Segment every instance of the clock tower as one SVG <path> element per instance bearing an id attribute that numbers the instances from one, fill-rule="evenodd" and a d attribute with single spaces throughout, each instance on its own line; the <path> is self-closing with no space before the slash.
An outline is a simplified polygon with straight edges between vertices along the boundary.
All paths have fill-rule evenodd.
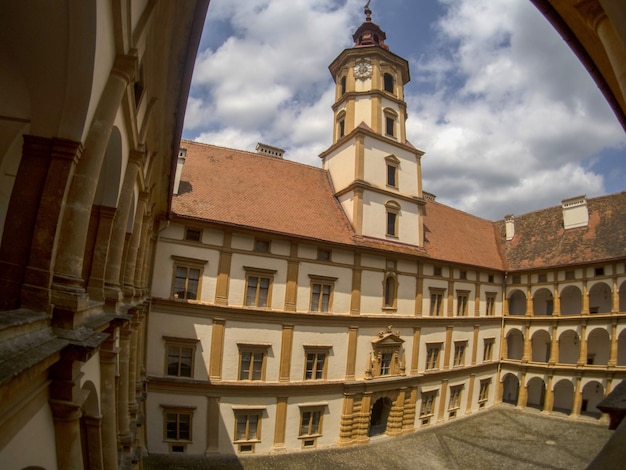
<path id="1" fill-rule="evenodd" d="M 337 197 L 358 235 L 383 239 L 423 247 L 422 215 L 425 202 L 422 196 L 421 163 L 422 152 L 411 145 L 406 138 L 407 109 L 404 99 L 404 86 L 410 79 L 408 62 L 390 51 L 385 41 L 387 35 L 371 19 L 372 12 L 367 5 L 364 10 L 366 18 L 353 35 L 354 46 L 344 51 L 328 66 L 336 86 L 335 101 L 333 105 L 334 121 L 333 144 L 319 156 L 332 178 Z"/>

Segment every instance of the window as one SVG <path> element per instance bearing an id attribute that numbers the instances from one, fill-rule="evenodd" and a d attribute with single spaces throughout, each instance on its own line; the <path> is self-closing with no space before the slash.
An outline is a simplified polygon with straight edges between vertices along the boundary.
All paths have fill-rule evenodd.
<path id="1" fill-rule="evenodd" d="M 450 387 L 450 395 L 448 411 L 456 410 L 460 408 L 461 402 L 461 397 L 463 388 L 463 384 L 459 386 Z"/>
<path id="2" fill-rule="evenodd" d="M 379 332 L 377 337 L 371 341 L 373 350 L 370 356 L 368 367 L 366 371 L 366 378 L 394 375 L 404 375 L 405 371 L 405 359 L 402 346 L 404 342 L 400 337 L 400 332 L 392 330 L 391 326 L 388 326 L 386 331 L 384 330 Z"/>
<path id="3" fill-rule="evenodd" d="M 521 282 L 521 276 L 519 275 L 513 275 L 512 278 L 512 283 L 515 284 L 520 284 Z"/>
<path id="4" fill-rule="evenodd" d="M 194 339 L 174 338 L 164 337 L 165 342 L 166 360 L 166 370 L 165 374 L 169 376 L 182 377 L 193 377 L 193 373 L 194 359 L 196 344 L 198 340 Z"/>
<path id="5" fill-rule="evenodd" d="M 567 280 L 571 280 L 575 279 L 575 271 L 571 270 L 565 272 L 565 279 Z"/>
<path id="6" fill-rule="evenodd" d="M 461 270 L 459 274 L 460 279 L 464 279 L 463 280 L 467 279 L 467 271 Z"/>
<path id="7" fill-rule="evenodd" d="M 442 314 L 443 299 L 445 291 L 445 289 L 440 289 L 430 288 L 430 316 L 441 316 Z"/>
<path id="8" fill-rule="evenodd" d="M 420 418 L 423 418 L 431 416 L 434 414 L 435 401 L 437 393 L 436 391 L 430 391 L 428 392 L 422 392 L 422 399 L 420 411 Z"/>
<path id="9" fill-rule="evenodd" d="M 246 271 L 246 285 L 245 306 L 251 306 L 265 308 L 271 305 L 271 288 L 274 275 L 276 271 L 270 270 L 266 270 L 255 268 L 243 267 Z"/>
<path id="10" fill-rule="evenodd" d="M 594 274 L 596 276 L 603 276 L 604 274 L 604 267 L 597 267 L 596 269 L 595 267 Z"/>
<path id="11" fill-rule="evenodd" d="M 317 259 L 321 261 L 330 261 L 331 257 L 331 252 L 330 250 L 322 249 L 318 249 L 317 255 Z"/>
<path id="12" fill-rule="evenodd" d="M 339 137 L 344 137 L 345 135 L 345 121 L 346 120 L 342 119 L 338 122 L 338 133 Z"/>
<path id="13" fill-rule="evenodd" d="M 341 95 L 344 95 L 346 92 L 346 76 L 342 77 L 340 81 Z"/>
<path id="14" fill-rule="evenodd" d="M 201 240 L 201 236 L 202 232 L 201 230 L 186 228 L 185 235 L 185 240 L 198 242 Z"/>
<path id="15" fill-rule="evenodd" d="M 388 353 L 382 353 L 381 356 L 380 374 L 381 376 L 388 375 L 390 374 L 391 366 L 393 355 L 394 354 Z"/>
<path id="16" fill-rule="evenodd" d="M 428 370 L 439 369 L 439 357 L 442 343 L 433 343 L 426 345 L 427 352 L 426 357 L 426 365 L 425 369 Z"/>
<path id="17" fill-rule="evenodd" d="M 469 291 L 457 291 L 457 316 L 467 316 L 468 312 L 468 303 Z"/>
<path id="18" fill-rule="evenodd" d="M 454 356 L 454 360 L 453 365 L 456 366 L 463 366 L 465 363 L 465 352 L 467 345 L 467 341 L 461 341 L 459 342 L 455 342 Z"/>
<path id="19" fill-rule="evenodd" d="M 305 363 L 304 380 L 322 380 L 326 379 L 328 355 L 329 357 L 330 346 L 305 346 Z"/>
<path id="20" fill-rule="evenodd" d="M 391 117 L 387 117 L 385 118 L 386 128 L 386 135 L 393 137 L 394 136 L 395 124 L 395 119 Z"/>
<path id="21" fill-rule="evenodd" d="M 192 442 L 192 425 L 193 413 L 195 408 L 191 407 L 163 407 L 164 441 L 170 442 L 170 452 L 185 452 L 185 444 Z"/>
<path id="22" fill-rule="evenodd" d="M 486 338 L 485 340 L 484 338 L 484 343 L 483 362 L 493 361 L 493 347 L 495 342 L 495 338 Z"/>
<path id="23" fill-rule="evenodd" d="M 489 316 L 494 316 L 495 314 L 495 309 L 496 293 L 492 293 L 488 292 L 486 294 L 486 315 Z"/>
<path id="24" fill-rule="evenodd" d="M 398 222 L 400 209 L 400 205 L 394 201 L 389 201 L 385 204 L 386 210 L 386 236 L 398 237 Z"/>
<path id="25" fill-rule="evenodd" d="M 433 272 L 434 276 L 441 277 L 442 275 L 442 268 L 437 266 L 436 265 L 433 269 Z"/>
<path id="26" fill-rule="evenodd" d="M 493 274 L 489 274 L 488 277 L 488 282 L 490 283 L 494 283 L 494 276 Z"/>
<path id="27" fill-rule="evenodd" d="M 487 401 L 489 396 L 489 392 L 491 381 L 491 379 L 485 379 L 480 381 L 480 385 L 478 401 L 481 404 Z"/>
<path id="28" fill-rule="evenodd" d="M 384 73 L 384 89 L 385 91 L 390 93 L 394 93 L 394 79 L 392 75 L 388 73 Z"/>
<path id="29" fill-rule="evenodd" d="M 254 251 L 262 253 L 269 253 L 270 249 L 270 241 L 266 240 L 255 239 L 254 250 Z"/>
<path id="30" fill-rule="evenodd" d="M 538 275 L 538 282 L 545 283 L 543 282 L 547 282 L 547 274 L 543 273 Z"/>
<path id="31" fill-rule="evenodd" d="M 385 158 L 387 173 L 387 180 L 386 185 L 394 188 L 398 188 L 398 171 L 400 160 L 394 155 L 390 155 Z"/>
<path id="32" fill-rule="evenodd" d="M 329 312 L 332 304 L 332 294 L 333 294 L 335 278 L 310 275 L 311 281 L 311 287 L 310 310 L 312 312 Z"/>
<path id="33" fill-rule="evenodd" d="M 258 409 L 254 410 L 250 409 L 234 409 L 235 419 L 235 438 L 234 442 L 238 445 L 238 449 L 240 453 L 250 453 L 254 452 L 255 443 L 260 442 L 261 438 L 261 428 L 263 409 Z"/>
<path id="34" fill-rule="evenodd" d="M 384 308 L 391 309 L 396 308 L 396 301 L 397 285 L 395 277 L 393 273 L 389 273 L 385 278 L 384 283 Z"/>
<path id="35" fill-rule="evenodd" d="M 204 266 L 209 261 L 196 259 L 173 256 L 174 264 L 174 279 L 172 291 L 172 298 L 182 300 L 198 300 L 200 297 L 201 280 Z"/>
<path id="36" fill-rule="evenodd" d="M 239 380 L 243 380 L 260 381 L 265 380 L 265 367 L 267 352 L 270 346 L 269 344 L 247 344 L 239 343 L 239 372 L 238 376 Z"/>

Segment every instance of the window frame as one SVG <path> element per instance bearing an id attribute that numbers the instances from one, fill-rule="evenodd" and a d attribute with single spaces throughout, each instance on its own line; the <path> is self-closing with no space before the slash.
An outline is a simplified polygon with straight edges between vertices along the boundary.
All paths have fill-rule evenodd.
<path id="1" fill-rule="evenodd" d="M 427 371 L 434 371 L 440 369 L 441 351 L 443 343 L 441 342 L 435 342 L 431 343 L 426 343 L 426 354 L 425 358 L 426 358 L 424 370 Z M 431 350 L 436 352 L 433 360 L 432 355 L 430 352 Z"/>
<path id="2" fill-rule="evenodd" d="M 397 276 L 395 272 L 388 272 L 384 274 L 383 285 L 383 298 L 382 296 L 383 304 L 382 309 L 388 311 L 397 309 L 398 285 Z"/>
<path id="3" fill-rule="evenodd" d="M 272 294 L 274 277 L 277 271 L 275 270 L 244 266 L 245 276 L 245 286 L 243 302 L 243 307 L 262 309 L 267 310 L 271 309 Z M 248 302 L 249 297 L 248 293 L 250 286 L 250 278 L 258 278 L 254 303 L 250 304 Z M 261 279 L 267 279 L 268 281 L 267 293 L 265 305 L 259 305 L 260 293 L 262 288 L 261 285 Z"/>
<path id="4" fill-rule="evenodd" d="M 271 347 L 271 344 L 257 343 L 237 343 L 238 351 L 238 364 L 237 381 L 244 382 L 264 382 L 266 379 L 266 368 L 268 352 Z M 244 354 L 251 354 L 248 369 L 248 378 L 242 378 L 242 374 L 244 373 Z M 261 369 L 258 371 L 259 379 L 254 379 L 255 371 L 254 365 L 256 364 L 255 358 L 259 353 L 261 356 Z"/>
<path id="5" fill-rule="evenodd" d="M 467 348 L 468 344 L 467 340 L 454 341 L 454 348 L 453 367 L 461 367 L 465 366 L 465 355 Z"/>
<path id="6" fill-rule="evenodd" d="M 195 358 L 197 346 L 199 339 L 163 336 L 164 346 L 164 376 L 171 377 L 194 378 Z M 190 375 L 181 375 L 181 360 L 180 349 L 183 348 L 187 348 L 191 349 Z M 175 347 L 179 348 L 178 365 L 178 373 L 174 375 L 169 373 L 169 356 L 170 358 L 169 349 L 171 347 Z"/>
<path id="7" fill-rule="evenodd" d="M 485 315 L 488 316 L 495 316 L 495 309 L 497 294 L 496 292 L 486 292 L 485 295 Z"/>
<path id="8" fill-rule="evenodd" d="M 303 345 L 304 355 L 303 381 L 310 382 L 327 380 L 328 362 L 332 345 Z M 322 366 L 321 377 L 319 378 L 316 377 L 318 370 L 318 354 L 324 354 L 325 356 Z M 315 356 L 313 363 L 313 367 L 311 370 L 311 378 L 307 378 L 309 370 L 308 367 L 308 357 L 310 354 Z"/>
<path id="9" fill-rule="evenodd" d="M 434 416 L 436 407 L 436 402 L 438 391 L 436 390 L 432 390 L 428 391 L 421 391 L 421 399 L 419 415 L 420 419 L 428 418 Z"/>
<path id="10" fill-rule="evenodd" d="M 456 312 L 457 316 L 462 317 L 467 317 L 469 312 L 469 304 L 470 290 L 456 290 L 457 300 L 457 308 Z"/>
<path id="11" fill-rule="evenodd" d="M 234 421 L 233 434 L 233 444 L 236 444 L 238 449 L 239 453 L 254 453 L 256 444 L 261 442 L 262 436 L 262 428 L 263 416 L 266 410 L 265 408 L 233 408 Z M 238 440 L 240 419 L 241 417 L 245 417 L 245 423 L 244 438 Z M 254 437 L 250 437 L 250 416 L 256 416 L 256 429 Z M 250 446 L 250 450 L 244 450 L 241 448 Z"/>
<path id="12" fill-rule="evenodd" d="M 385 220 L 385 235 L 388 237 L 399 238 L 399 222 L 401 211 L 401 205 L 395 201 L 387 201 L 385 204 L 386 215 Z M 390 228 L 392 228 L 393 232 L 390 232 Z"/>
<path id="13" fill-rule="evenodd" d="M 271 252 L 271 240 L 263 238 L 255 238 L 254 241 L 253 251 L 257 253 L 261 253 L 270 254 Z"/>
<path id="14" fill-rule="evenodd" d="M 458 385 L 450 386 L 450 391 L 448 405 L 448 411 L 455 411 L 461 408 L 462 398 L 462 393 L 464 388 L 464 384 Z"/>
<path id="15" fill-rule="evenodd" d="M 446 288 L 433 287 L 429 287 L 430 295 L 430 304 L 429 313 L 431 317 L 439 317 L 443 316 L 443 305 L 445 297 L 446 292 Z"/>
<path id="16" fill-rule="evenodd" d="M 397 131 L 398 113 L 391 108 L 386 108 L 383 110 L 384 120 L 384 135 L 393 139 L 397 139 Z"/>
<path id="17" fill-rule="evenodd" d="M 493 360 L 493 351 L 495 343 L 495 338 L 484 338 L 483 341 L 483 362 L 492 362 Z"/>
<path id="18" fill-rule="evenodd" d="M 490 387 L 492 382 L 491 378 L 486 378 L 488 379 L 484 379 L 480 380 L 479 393 L 478 398 L 478 402 L 479 404 L 487 402 L 489 398 Z"/>
<path id="19" fill-rule="evenodd" d="M 169 444 L 170 452 L 172 452 L 172 446 L 182 445 L 185 451 L 187 445 L 193 443 L 193 420 L 196 407 L 185 406 L 181 405 L 161 405 L 162 412 L 163 436 L 162 441 Z M 181 438 L 180 419 L 181 416 L 189 416 L 188 429 L 188 439 Z M 176 437 L 170 437 L 169 434 L 170 430 L 168 428 L 168 415 L 176 415 Z"/>
<path id="20" fill-rule="evenodd" d="M 395 80 L 394 76 L 390 73 L 386 71 L 383 75 L 383 87 L 384 91 L 392 94 L 395 95 Z"/>
<path id="21" fill-rule="evenodd" d="M 335 277 L 322 276 L 309 274 L 310 282 L 309 312 L 316 313 L 328 313 L 332 312 L 332 305 L 334 294 L 334 289 L 337 278 Z M 320 287 L 319 297 L 317 302 L 318 304 L 316 309 L 313 308 L 314 294 L 314 290 L 316 285 Z M 328 297 L 326 310 L 323 309 L 324 286 L 328 288 Z"/>
<path id="22" fill-rule="evenodd" d="M 399 189 L 399 176 L 400 160 L 396 156 L 392 154 L 385 157 L 386 171 L 386 186 L 396 189 Z M 392 170 L 394 179 L 393 184 L 390 181 L 390 170 Z"/>
<path id="23" fill-rule="evenodd" d="M 170 255 L 173 262 L 172 280 L 170 292 L 170 297 L 175 300 L 180 301 L 193 301 L 198 302 L 201 300 L 202 284 L 205 266 L 208 264 L 208 260 L 184 257 L 174 255 Z M 195 298 L 188 298 L 187 296 L 189 292 L 189 274 L 190 270 L 194 270 L 198 272 L 197 286 L 195 293 Z M 184 293 L 185 297 L 182 299 L 176 291 L 178 279 L 184 279 L 178 275 L 178 269 L 185 269 L 186 273 L 184 287 Z"/>
<path id="24" fill-rule="evenodd" d="M 203 231 L 201 228 L 195 228 L 185 226 L 184 241 L 195 243 L 202 243 L 202 239 Z M 192 234 L 196 234 L 197 232 L 197 238 L 194 236 L 189 236 Z"/>

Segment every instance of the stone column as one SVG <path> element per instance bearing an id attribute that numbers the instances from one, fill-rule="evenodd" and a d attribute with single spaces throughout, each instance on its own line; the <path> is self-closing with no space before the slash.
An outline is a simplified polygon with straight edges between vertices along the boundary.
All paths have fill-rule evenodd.
<path id="1" fill-rule="evenodd" d="M 152 226 L 152 215 L 144 215 L 140 241 L 137 254 L 134 273 L 134 286 L 138 299 L 143 298 L 146 294 L 146 287 L 143 283 L 143 275 L 144 261 L 147 250 L 150 244 L 150 236 L 149 236 Z"/>
<path id="2" fill-rule="evenodd" d="M 135 270 L 139 246 L 142 236 L 142 228 L 144 221 L 145 209 L 150 197 L 149 193 L 144 191 L 140 193 L 139 198 L 137 202 L 132 233 L 126 258 L 126 263 L 124 271 L 124 275 L 123 288 L 125 297 L 132 298 L 135 294 Z"/>
<path id="3" fill-rule="evenodd" d="M 415 316 L 423 316 L 423 292 L 424 288 L 423 275 L 423 264 L 419 263 L 418 266 L 418 270 L 416 284 L 415 309 L 415 313 L 414 311 Z"/>
<path id="4" fill-rule="evenodd" d="M 351 291 L 350 312 L 351 315 L 359 315 L 361 307 L 361 285 L 362 277 L 361 260 L 361 256 L 358 252 L 354 256 L 354 265 L 352 273 L 352 287 Z"/>
<path id="5" fill-rule="evenodd" d="M 231 244 L 232 234 L 225 231 L 224 236 L 223 244 L 218 265 L 218 271 L 216 283 L 215 303 L 218 305 L 228 305 L 229 283 L 232 257 Z"/>
<path id="6" fill-rule="evenodd" d="M 277 397 L 275 426 L 274 441 L 272 450 L 275 452 L 283 452 L 286 450 L 285 445 L 285 437 L 287 414 L 287 407 L 288 397 Z"/>
<path id="7" fill-rule="evenodd" d="M 69 190 L 66 204 L 59 230 L 56 264 L 54 269 L 53 298 L 56 307 L 75 311 L 88 307 L 82 296 L 87 297 L 82 288 L 82 267 L 91 209 L 94 199 L 113 124 L 123 96 L 136 73 L 138 60 L 136 56 L 120 55 L 116 59 L 97 106 L 85 143 L 83 155 L 76 167 Z"/>
<path id="8" fill-rule="evenodd" d="M 209 381 L 221 381 L 222 375 L 222 362 L 224 346 L 225 324 L 225 319 L 214 318 L 213 321 L 211 333 L 210 355 L 209 364 Z"/>
<path id="9" fill-rule="evenodd" d="M 120 335 L 119 342 L 120 346 L 119 361 L 118 401 L 117 411 L 118 425 L 118 431 L 121 442 L 130 438 L 129 419 L 129 395 L 128 391 L 129 387 L 129 365 L 130 343 L 131 330 L 130 325 L 127 323 L 120 328 Z"/>
<path id="10" fill-rule="evenodd" d="M 218 397 L 208 396 L 207 415 L 207 439 L 205 455 L 214 455 L 219 453 L 219 433 L 221 417 L 220 414 L 220 398 Z"/>
<path id="11" fill-rule="evenodd" d="M 503 382 L 500 371 L 499 371 L 497 376 L 496 393 L 494 399 L 494 404 L 497 404 L 502 403 L 503 393 L 503 386 L 504 388 Z"/>
<path id="12" fill-rule="evenodd" d="M 610 348 L 610 355 L 609 360 L 607 365 L 610 367 L 614 367 L 617 365 L 618 347 L 617 321 L 613 320 L 611 327 Z"/>
<path id="13" fill-rule="evenodd" d="M 357 339 L 358 333 L 358 327 L 350 327 L 348 330 L 347 360 L 346 367 L 346 380 L 355 380 L 356 360 Z"/>
<path id="14" fill-rule="evenodd" d="M 295 312 L 296 310 L 297 295 L 298 279 L 299 263 L 297 259 L 298 255 L 298 243 L 291 241 L 290 256 L 288 262 L 285 301 L 285 311 Z"/>
<path id="15" fill-rule="evenodd" d="M 543 411 L 545 413 L 549 413 L 553 410 L 554 400 L 554 392 L 552 386 L 553 380 L 553 376 L 549 374 L 546 389 L 546 394 Z"/>
<path id="16" fill-rule="evenodd" d="M 437 422 L 440 422 L 444 420 L 445 411 L 446 407 L 447 393 L 448 383 L 448 379 L 443 379 L 442 381 L 441 388 L 439 404 Z"/>
<path id="17" fill-rule="evenodd" d="M 114 218 L 116 213 L 116 209 L 104 206 L 98 207 L 98 225 L 95 246 L 88 284 L 88 292 L 90 299 L 98 301 L 105 301 L 104 288 L 105 272 Z"/>
<path id="18" fill-rule="evenodd" d="M 527 287 L 526 298 L 526 310 L 525 315 L 528 316 L 532 316 L 534 313 L 534 311 L 532 293 L 530 286 Z"/>
<path id="19" fill-rule="evenodd" d="M 405 399 L 403 420 L 402 427 L 403 432 L 409 432 L 413 430 L 415 426 L 416 411 L 417 395 L 417 387 L 413 386 L 408 389 L 408 393 L 405 394 Z"/>
<path id="20" fill-rule="evenodd" d="M 474 325 L 473 336 L 472 344 L 471 357 L 471 365 L 476 365 L 477 361 L 478 342 L 479 338 L 479 333 L 480 325 Z"/>
<path id="21" fill-rule="evenodd" d="M 582 376 L 577 376 L 576 379 L 576 383 L 574 392 L 574 396 L 572 409 L 570 417 L 576 417 L 580 416 L 581 411 L 582 399 L 582 392 L 581 388 Z"/>
<path id="22" fill-rule="evenodd" d="M 294 325 L 283 325 L 281 347 L 279 377 L 279 382 L 289 382 L 290 378 L 290 373 L 292 350 L 293 339 Z"/>
<path id="23" fill-rule="evenodd" d="M 417 375 L 418 371 L 419 357 L 420 343 L 421 327 L 414 327 L 413 332 L 413 341 L 411 357 L 410 375 Z"/>
<path id="24" fill-rule="evenodd" d="M 369 436 L 368 434 L 371 416 L 371 410 L 372 406 L 371 402 L 372 394 L 371 392 L 366 392 L 362 394 L 361 403 L 361 410 L 358 417 L 358 426 L 357 443 L 363 444 L 369 442 Z"/>
<path id="25" fill-rule="evenodd" d="M 614 274 L 613 280 L 612 297 L 612 307 L 611 311 L 614 315 L 615 314 L 619 313 L 619 296 L 618 283 L 616 275 Z M 615 271 L 616 267 L 614 265 L 614 272 L 615 274 Z"/>
<path id="26" fill-rule="evenodd" d="M 519 385 L 519 393 L 517 405 L 518 408 L 525 408 L 527 404 L 528 392 L 526 381 L 526 372 L 522 372 Z"/>
<path id="27" fill-rule="evenodd" d="M 549 365 L 554 366 L 558 361 L 558 351 L 559 347 L 558 338 L 558 326 L 555 322 L 552 327 L 551 348 L 550 352 Z"/>
<path id="28" fill-rule="evenodd" d="M 447 302 L 447 316 L 450 317 L 454 316 L 454 292 L 453 290 L 454 286 L 454 282 L 451 278 L 448 281 L 447 293 L 448 291 Z M 453 269 L 450 269 L 450 276 L 454 275 L 453 274 Z"/>
<path id="29" fill-rule="evenodd" d="M 524 331 L 524 340 L 523 353 L 522 362 L 529 362 L 532 358 L 532 347 L 530 335 L 530 324 L 526 324 Z"/>
<path id="30" fill-rule="evenodd" d="M 81 442 L 80 421 L 82 414 L 81 409 L 81 405 L 73 402 L 61 400 L 50 400 L 50 405 L 52 412 L 54 422 L 57 457 L 57 464 L 59 469 L 68 470 L 83 470 L 84 467 Z"/>
<path id="31" fill-rule="evenodd" d="M 129 412 L 132 419 L 135 420 L 138 413 L 136 383 L 137 383 L 138 349 L 138 332 L 140 325 L 137 312 L 133 308 L 133 314 L 131 322 L 131 328 L 129 346 L 128 379 L 128 391 L 127 389 L 129 408 Z"/>
<path id="32" fill-rule="evenodd" d="M 449 369 L 450 365 L 450 360 L 452 344 L 452 340 L 453 326 L 446 326 L 446 334 L 444 348 L 444 358 L 443 369 L 445 370 Z"/>
<path id="33" fill-rule="evenodd" d="M 339 439 L 338 446 L 341 447 L 350 445 L 355 437 L 353 436 L 354 430 L 354 394 L 348 393 L 344 393 L 341 420 L 340 419 Z"/>
<path id="34" fill-rule="evenodd" d="M 139 170 L 142 167 L 145 160 L 145 153 L 138 151 L 131 151 L 129 161 L 125 173 L 120 193 L 118 206 L 112 229 L 111 237 L 107 259 L 105 274 L 105 297 L 114 308 L 122 298 L 121 291 L 121 267 L 127 224 L 131 206 L 133 193 Z"/>
<path id="35" fill-rule="evenodd" d="M 584 315 L 589 315 L 589 298 L 587 286 L 587 282 L 586 278 L 583 282 L 582 303 L 582 309 L 581 314 Z"/>
<path id="36" fill-rule="evenodd" d="M 54 267 L 55 250 L 59 224 L 64 210 L 65 201 L 72 175 L 81 155 L 82 147 L 80 143 L 58 139 L 52 139 L 50 153 L 50 163 L 37 215 L 28 263 L 25 272 L 21 295 L 21 306 L 35 310 L 51 311 L 51 296 L 50 289 Z M 71 328 L 74 322 L 70 323 L 67 327 Z"/>
<path id="37" fill-rule="evenodd" d="M 586 328 L 586 324 L 583 323 L 581 326 L 581 332 L 580 345 L 578 363 L 577 365 L 581 367 L 586 365 L 587 359 L 587 343 Z"/>
<path id="38" fill-rule="evenodd" d="M 472 410 L 472 407 L 474 390 L 476 374 L 470 374 L 470 379 L 467 396 L 466 405 L 466 409 L 465 414 L 471 414 Z"/>
<path id="39" fill-rule="evenodd" d="M 103 462 L 103 453 L 101 435 L 101 428 L 102 416 L 85 416 L 83 419 L 85 423 L 87 437 L 88 465 L 89 470 L 104 470 L 105 468 Z"/>
<path id="40" fill-rule="evenodd" d="M 404 408 L 405 397 L 406 393 L 406 388 L 402 387 L 400 390 L 396 399 L 393 403 L 391 409 L 389 413 L 387 424 L 387 434 L 391 436 L 396 436 L 402 434 L 402 428 Z"/>
<path id="41" fill-rule="evenodd" d="M 115 379 L 119 349 L 115 347 L 115 328 L 111 328 L 107 331 L 112 335 L 102 346 L 100 350 L 101 397 L 101 401 L 102 423 L 101 427 L 104 469 L 113 470 L 117 469 L 118 456 L 117 451 L 117 422 L 116 399 L 116 379 Z"/>
<path id="42" fill-rule="evenodd" d="M 554 295 L 553 302 L 554 300 L 553 311 L 553 316 L 559 316 L 561 315 L 560 298 L 559 288 L 558 283 L 555 283 L 554 288 Z"/>

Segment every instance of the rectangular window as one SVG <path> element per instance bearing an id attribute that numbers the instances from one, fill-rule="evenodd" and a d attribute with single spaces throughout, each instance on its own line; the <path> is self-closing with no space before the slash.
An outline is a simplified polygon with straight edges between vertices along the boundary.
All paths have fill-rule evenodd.
<path id="1" fill-rule="evenodd" d="M 391 117 L 387 117 L 385 118 L 386 126 L 386 135 L 394 137 L 392 136 L 396 135 L 394 133 L 395 123 L 395 119 Z"/>
<path id="2" fill-rule="evenodd" d="M 252 380 L 256 381 L 265 380 L 265 364 L 269 345 L 243 345 L 239 345 L 239 380 Z"/>
<path id="3" fill-rule="evenodd" d="M 512 283 L 515 284 L 520 284 L 521 282 L 521 276 L 519 275 L 513 275 L 512 278 Z"/>
<path id="4" fill-rule="evenodd" d="M 457 291 L 457 316 L 467 316 L 468 312 L 468 304 L 469 292 L 465 291 Z"/>
<path id="5" fill-rule="evenodd" d="M 465 352 L 467 345 L 467 341 L 462 341 L 460 342 L 455 342 L 454 356 L 454 360 L 453 365 L 456 366 L 463 366 L 465 363 Z"/>
<path id="6" fill-rule="evenodd" d="M 574 270 L 570 270 L 565 272 L 565 279 L 567 280 L 571 280 L 575 279 L 575 272 Z"/>
<path id="7" fill-rule="evenodd" d="M 248 276 L 247 280 L 246 299 L 246 306 L 267 307 L 268 305 L 269 290 L 271 282 L 270 278 L 268 278 L 257 276 Z"/>
<path id="8" fill-rule="evenodd" d="M 313 282 L 311 286 L 311 301 L 310 312 L 328 312 L 329 308 L 332 290 L 333 285 L 329 284 L 320 282 Z"/>
<path id="9" fill-rule="evenodd" d="M 489 394 L 489 390 L 491 382 L 491 379 L 485 379 L 480 381 L 480 385 L 478 401 L 480 403 L 485 402 L 488 400 Z"/>
<path id="10" fill-rule="evenodd" d="M 487 316 L 494 316 L 495 314 L 496 293 L 486 293 L 486 312 L 485 312 Z"/>
<path id="11" fill-rule="evenodd" d="M 193 377 L 193 368 L 195 351 L 197 340 L 193 339 L 175 338 L 165 337 L 166 364 L 166 375 L 178 377 Z"/>
<path id="12" fill-rule="evenodd" d="M 199 285 L 201 273 L 201 269 L 194 267 L 176 265 L 175 268 L 175 276 L 173 297 L 176 299 L 189 300 L 197 300 L 199 292 Z"/>
<path id="13" fill-rule="evenodd" d="M 538 275 L 538 282 L 542 283 L 547 282 L 547 274 L 543 273 Z"/>
<path id="14" fill-rule="evenodd" d="M 439 369 L 439 358 L 441 347 L 441 343 L 437 343 L 435 344 L 426 344 L 427 351 L 426 358 L 426 365 L 425 369 L 428 370 Z"/>
<path id="15" fill-rule="evenodd" d="M 430 289 L 430 297 L 431 295 L 430 304 L 430 316 L 441 316 L 443 309 L 443 299 L 445 291 L 444 289 Z"/>
<path id="16" fill-rule="evenodd" d="M 339 137 L 343 137 L 345 134 L 345 122 L 344 120 L 340 120 L 338 124 L 339 124 Z"/>
<path id="17" fill-rule="evenodd" d="M 301 410 L 301 419 L 299 437 L 309 437 L 321 435 L 323 411 L 323 408 L 306 408 Z"/>
<path id="18" fill-rule="evenodd" d="M 488 338 L 484 339 L 484 345 L 483 362 L 493 361 L 493 349 L 495 341 L 495 339 L 493 338 Z"/>
<path id="19" fill-rule="evenodd" d="M 380 374 L 381 376 L 386 375 L 390 375 L 393 355 L 392 353 L 382 353 L 381 355 Z"/>
<path id="20" fill-rule="evenodd" d="M 433 268 L 433 272 L 434 276 L 441 277 L 442 275 L 442 268 L 438 266 L 436 266 Z"/>
<path id="21" fill-rule="evenodd" d="M 197 242 L 201 240 L 201 230 L 187 228 L 185 234 L 185 240 L 189 241 L 193 241 Z"/>
<path id="22" fill-rule="evenodd" d="M 460 273 L 460 279 L 467 279 L 467 271 L 461 270 Z"/>
<path id="23" fill-rule="evenodd" d="M 387 166 L 387 184 L 388 186 L 397 187 L 397 166 L 388 163 Z"/>
<path id="24" fill-rule="evenodd" d="M 456 386 L 450 387 L 450 395 L 448 411 L 460 408 L 461 402 L 461 398 L 463 387 L 461 384 L 460 386 Z"/>
<path id="25" fill-rule="evenodd" d="M 488 277 L 488 281 L 489 283 L 493 283 L 494 281 L 494 276 L 493 274 L 489 274 Z"/>
<path id="26" fill-rule="evenodd" d="M 254 444 L 261 441 L 261 429 L 263 409 L 253 410 L 247 410 L 234 410 L 235 416 L 235 437 L 234 442 L 238 444 L 239 453 L 250 453 L 254 452 Z"/>
<path id="27" fill-rule="evenodd" d="M 433 415 L 434 410 L 435 406 L 435 402 L 437 391 L 432 391 L 430 392 L 422 392 L 422 399 L 420 411 L 420 418 L 428 417 Z"/>
<path id="28" fill-rule="evenodd" d="M 397 236 L 397 213 L 389 211 L 387 211 L 387 230 L 386 234 L 390 236 Z"/>
<path id="29" fill-rule="evenodd" d="M 304 380 L 322 380 L 326 378 L 327 364 L 329 353 L 329 349 L 325 346 L 323 350 L 307 348 L 305 350 L 305 369 Z"/>
<path id="30" fill-rule="evenodd" d="M 317 255 L 317 259 L 321 261 L 330 261 L 331 257 L 331 252 L 330 250 L 322 249 L 318 249 Z"/>
<path id="31" fill-rule="evenodd" d="M 596 267 L 594 271 L 595 276 L 603 276 L 604 274 L 604 267 Z"/>
<path id="32" fill-rule="evenodd" d="M 186 407 L 177 407 L 175 408 L 169 407 L 163 409 L 164 435 L 164 440 L 177 443 L 190 443 L 192 440 L 192 421 L 194 408 Z M 184 451 L 184 446 L 183 448 L 177 451 Z"/>

